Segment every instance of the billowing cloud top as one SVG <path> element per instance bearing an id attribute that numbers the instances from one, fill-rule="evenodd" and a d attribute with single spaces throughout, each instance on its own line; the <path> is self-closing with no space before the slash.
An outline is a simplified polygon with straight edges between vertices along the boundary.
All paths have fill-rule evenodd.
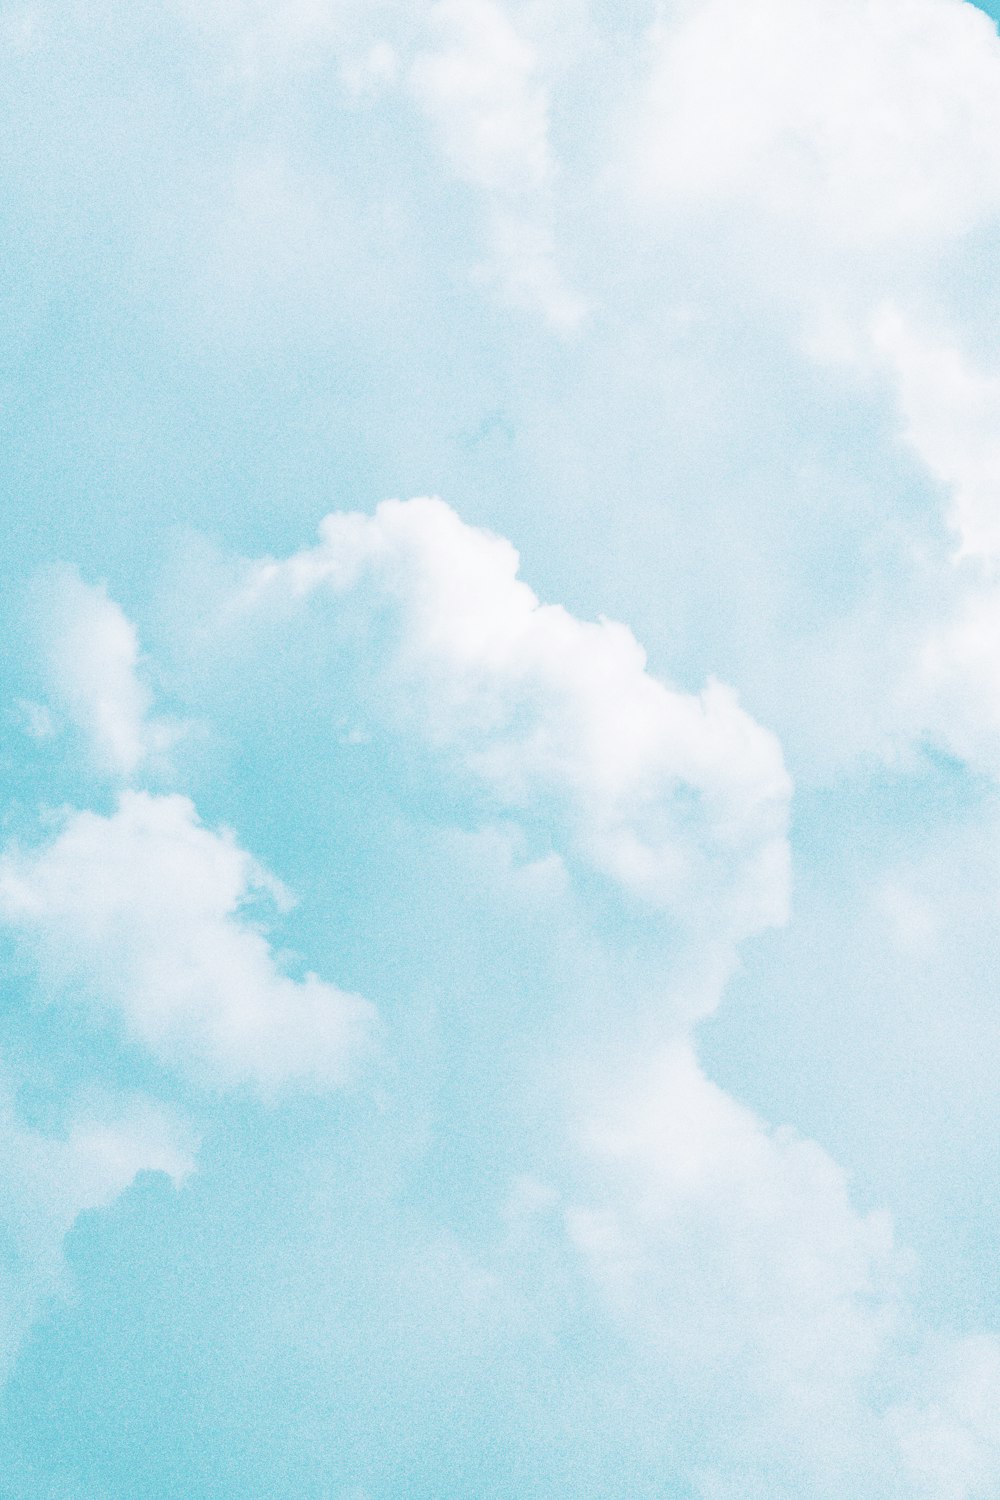
<path id="1" fill-rule="evenodd" d="M 791 788 L 776 739 L 741 710 L 732 691 L 714 681 L 697 697 L 666 686 L 647 671 L 646 655 L 628 628 L 613 621 L 581 622 L 559 605 L 544 605 L 518 576 L 519 557 L 509 541 L 465 525 L 451 508 L 438 499 L 382 502 L 373 517 L 335 513 L 322 522 L 319 545 L 281 562 L 259 564 L 232 608 L 239 610 L 280 609 L 321 589 L 337 596 L 358 595 L 374 619 L 392 611 L 387 661 L 371 663 L 386 689 L 388 715 L 486 786 L 504 808 L 544 813 L 561 831 L 565 848 L 655 907 L 685 910 L 711 899 L 713 926 L 738 936 L 784 919 L 787 901 L 787 806 Z"/>

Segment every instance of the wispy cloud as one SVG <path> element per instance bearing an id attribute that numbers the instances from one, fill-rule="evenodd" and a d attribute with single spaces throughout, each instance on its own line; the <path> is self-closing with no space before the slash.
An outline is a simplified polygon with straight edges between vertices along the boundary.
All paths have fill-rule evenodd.
<path id="1" fill-rule="evenodd" d="M 136 629 L 103 586 L 86 584 L 72 569 L 60 568 L 44 576 L 35 587 L 35 599 L 44 674 L 53 706 L 81 733 L 94 768 L 114 778 L 130 780 L 141 770 L 166 764 L 169 750 L 182 732 L 182 726 L 152 715 L 152 692 L 143 675 Z"/>
<path id="2" fill-rule="evenodd" d="M 538 52 L 530 40 L 519 32 L 508 12 L 493 0 L 438 0 L 429 14 L 437 45 L 418 54 L 410 71 L 411 88 L 434 128 L 451 171 L 484 195 L 498 279 L 513 301 L 539 309 L 554 327 L 568 332 L 579 324 L 586 313 L 586 303 L 565 284 L 559 270 L 549 197 L 557 170 L 549 133 L 549 100 Z"/>

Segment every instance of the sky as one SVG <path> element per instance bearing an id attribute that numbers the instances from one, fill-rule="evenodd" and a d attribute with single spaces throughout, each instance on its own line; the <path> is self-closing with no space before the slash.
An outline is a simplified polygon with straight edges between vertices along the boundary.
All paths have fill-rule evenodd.
<path id="1" fill-rule="evenodd" d="M 1000 48 L 996 6 L 929 0 L 0 0 L 0 535 L 0 1500 L 995 1500 L 1000 1494 L 1000 360 Z"/>

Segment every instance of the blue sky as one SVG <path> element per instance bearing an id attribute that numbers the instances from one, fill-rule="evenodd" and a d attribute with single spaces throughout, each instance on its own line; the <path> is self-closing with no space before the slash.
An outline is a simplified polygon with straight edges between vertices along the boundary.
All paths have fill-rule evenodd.
<path id="1" fill-rule="evenodd" d="M 1000 876 L 1000 364 L 1000 43 L 991 11 L 956 0 L 545 0 L 158 0 L 0 3 L 2 624 L 0 926 L 0 1498 L 34 1500 L 994 1500 L 1000 1492 L 997 1103 Z"/>

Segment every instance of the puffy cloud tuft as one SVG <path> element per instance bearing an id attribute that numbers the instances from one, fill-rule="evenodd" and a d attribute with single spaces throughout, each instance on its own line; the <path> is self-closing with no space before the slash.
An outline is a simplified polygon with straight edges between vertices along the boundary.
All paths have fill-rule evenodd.
<path id="1" fill-rule="evenodd" d="M 356 600 L 372 622 L 392 613 L 391 641 L 374 667 L 391 717 L 489 790 L 505 808 L 544 818 L 574 855 L 653 907 L 692 918 L 711 904 L 712 931 L 736 938 L 785 918 L 788 874 L 786 830 L 790 786 L 777 740 L 742 711 L 732 690 L 713 681 L 697 696 L 666 686 L 647 671 L 645 653 L 628 628 L 614 621 L 582 622 L 560 606 L 542 604 L 518 575 L 518 554 L 507 540 L 466 525 L 438 498 L 381 503 L 373 516 L 334 513 L 322 523 L 320 544 L 281 562 L 257 564 L 231 610 L 237 617 L 270 610 L 283 614 L 316 591 Z"/>
<path id="2" fill-rule="evenodd" d="M 206 1081 L 230 1086 L 246 1080 L 268 1090 L 296 1077 L 321 1085 L 341 1083 L 375 1016 L 368 1003 L 308 973 L 300 982 L 281 973 L 266 939 L 240 911 L 256 892 L 285 900 L 281 887 L 226 833 L 202 827 L 191 802 L 184 797 L 125 792 L 111 817 L 88 812 L 73 813 L 52 843 L 39 849 L 9 851 L 0 864 L 0 916 L 30 943 L 45 982 L 56 991 L 84 993 L 97 1010 L 118 1012 L 129 1036 L 165 1062 L 183 1066 Z"/>

